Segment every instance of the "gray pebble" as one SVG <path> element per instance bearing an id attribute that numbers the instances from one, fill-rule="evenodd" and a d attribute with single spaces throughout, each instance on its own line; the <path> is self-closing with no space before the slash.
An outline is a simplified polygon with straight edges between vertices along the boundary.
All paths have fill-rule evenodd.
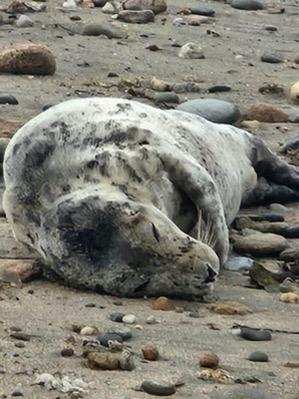
<path id="1" fill-rule="evenodd" d="M 142 382 L 141 386 L 142 390 L 149 394 L 159 396 L 168 396 L 174 394 L 176 391 L 175 385 L 171 384 L 161 383 L 157 381 L 156 381 L 147 380 Z"/>
<path id="2" fill-rule="evenodd" d="M 8 94 L 0 94 L 0 104 L 1 104 L 17 105 L 18 104 L 18 100 L 12 95 Z"/>
<path id="3" fill-rule="evenodd" d="M 259 351 L 254 351 L 256 352 L 253 352 L 249 355 L 248 360 L 255 362 L 268 362 L 269 360 L 269 358 L 267 354 L 263 352 Z"/>
<path id="4" fill-rule="evenodd" d="M 261 56 L 261 60 L 264 62 L 269 63 L 282 63 L 284 60 L 283 56 L 281 54 L 275 53 L 270 53 L 266 52 Z"/>
<path id="5" fill-rule="evenodd" d="M 264 5 L 262 1 L 258 0 L 232 0 L 231 5 L 232 7 L 237 9 L 249 11 L 256 10 L 262 10 L 264 7 Z"/>

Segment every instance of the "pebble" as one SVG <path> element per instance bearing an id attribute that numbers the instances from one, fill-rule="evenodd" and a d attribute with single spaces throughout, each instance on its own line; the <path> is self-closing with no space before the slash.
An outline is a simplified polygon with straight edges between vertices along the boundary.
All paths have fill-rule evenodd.
<path id="1" fill-rule="evenodd" d="M 206 90 L 211 93 L 223 92 L 227 92 L 231 91 L 231 87 L 227 85 L 215 85 L 210 87 Z"/>
<path id="2" fill-rule="evenodd" d="M 118 19 L 125 22 L 130 23 L 134 23 L 143 24 L 151 22 L 154 22 L 155 16 L 154 12 L 150 10 L 138 11 L 127 10 L 123 10 L 118 13 Z"/>
<path id="3" fill-rule="evenodd" d="M 253 133 L 258 131 L 260 128 L 260 122 L 255 120 L 242 120 L 240 126 L 243 128 L 248 131 Z"/>
<path id="4" fill-rule="evenodd" d="M 30 341 L 31 337 L 31 335 L 21 332 L 14 332 L 10 334 L 10 338 L 11 337 L 18 340 L 25 341 Z"/>
<path id="5" fill-rule="evenodd" d="M 136 316 L 132 314 L 127 314 L 129 315 L 125 315 L 122 319 L 122 322 L 126 324 L 134 324 L 136 321 Z"/>
<path id="6" fill-rule="evenodd" d="M 288 262 L 293 261 L 297 259 L 299 259 L 299 249 L 293 248 L 289 248 L 280 253 L 279 258 L 280 259 Z"/>
<path id="7" fill-rule="evenodd" d="M 196 311 L 192 311 L 190 312 L 189 312 L 188 316 L 191 318 L 200 318 L 200 314 Z"/>
<path id="8" fill-rule="evenodd" d="M 250 341 L 268 341 L 272 340 L 272 336 L 270 332 L 266 330 L 258 330 L 252 329 L 248 327 L 242 327 L 241 326 L 239 335 L 243 338 Z"/>
<path id="9" fill-rule="evenodd" d="M 126 315 L 124 313 L 116 312 L 111 314 L 110 313 L 109 317 L 111 321 L 117 322 L 121 323 L 123 321 L 123 317 Z"/>
<path id="10" fill-rule="evenodd" d="M 190 7 L 190 10 L 192 14 L 201 15 L 205 16 L 212 17 L 215 15 L 215 10 L 207 6 L 203 5 L 197 5 L 193 7 Z"/>
<path id="11" fill-rule="evenodd" d="M 72 0 L 67 0 L 63 3 L 62 7 L 66 10 L 70 11 L 74 11 L 78 8 L 77 7 L 76 1 Z"/>
<path id="12" fill-rule="evenodd" d="M 16 22 L 16 26 L 20 28 L 24 28 L 31 27 L 35 24 L 33 22 L 28 16 L 24 15 L 20 15 Z"/>
<path id="13" fill-rule="evenodd" d="M 80 331 L 80 335 L 93 335 L 98 333 L 98 329 L 94 327 L 88 326 L 83 327 Z"/>
<path id="14" fill-rule="evenodd" d="M 174 309 L 174 306 L 172 302 L 168 298 L 164 297 L 160 297 L 158 298 L 152 302 L 152 309 L 155 310 L 169 311 Z"/>
<path id="15" fill-rule="evenodd" d="M 272 32 L 274 32 L 278 30 L 276 26 L 270 25 L 266 25 L 265 28 L 265 30 Z"/>
<path id="16" fill-rule="evenodd" d="M 284 62 L 284 58 L 281 54 L 265 52 L 261 57 L 261 59 L 263 62 L 270 63 L 280 63 Z"/>
<path id="17" fill-rule="evenodd" d="M 273 203 L 271 204 L 270 204 L 269 208 L 272 212 L 276 212 L 282 214 L 289 212 L 289 209 L 285 206 L 281 204 L 277 203 Z"/>
<path id="18" fill-rule="evenodd" d="M 132 338 L 132 332 L 130 328 L 124 327 L 118 328 L 114 327 L 116 328 L 110 328 L 108 332 L 107 332 L 108 334 L 111 333 L 119 335 L 124 341 L 128 340 Z"/>
<path id="19" fill-rule="evenodd" d="M 25 347 L 25 343 L 23 342 L 16 342 L 15 345 L 15 347 L 20 348 L 24 348 Z"/>
<path id="20" fill-rule="evenodd" d="M 122 4 L 123 8 L 129 10 L 141 11 L 142 10 L 150 10 L 157 14 L 161 13 L 167 10 L 167 4 L 165 0 L 125 0 Z"/>
<path id="21" fill-rule="evenodd" d="M 230 256 L 223 266 L 225 270 L 237 271 L 248 270 L 253 266 L 254 262 L 254 260 L 250 258 L 246 257 L 238 256 Z"/>
<path id="22" fill-rule="evenodd" d="M 151 315 L 152 316 L 150 316 L 146 319 L 146 323 L 150 325 L 157 324 L 158 322 L 155 317 Z"/>
<path id="23" fill-rule="evenodd" d="M 162 103 L 179 103 L 179 97 L 176 93 L 172 92 L 161 92 L 163 93 L 159 93 L 155 94 L 154 99 L 155 104 L 158 105 Z"/>
<path id="24" fill-rule="evenodd" d="M 18 100 L 12 95 L 8 94 L 1 94 L 0 92 L 0 104 L 1 104 L 17 105 L 18 104 Z"/>
<path id="25" fill-rule="evenodd" d="M 219 364 L 219 359 L 217 355 L 212 352 L 206 352 L 201 355 L 199 359 L 199 363 L 201 367 L 213 368 L 217 368 Z"/>
<path id="26" fill-rule="evenodd" d="M 296 104 L 299 104 L 299 81 L 295 82 L 290 88 L 290 93 L 289 95 L 292 102 Z"/>
<path id="27" fill-rule="evenodd" d="M 236 252 L 241 253 L 250 254 L 258 256 L 263 256 L 276 255 L 289 247 L 288 241 L 283 237 L 279 235 L 270 233 L 265 233 L 258 232 L 245 236 L 233 236 L 233 246 Z"/>
<path id="28" fill-rule="evenodd" d="M 82 34 L 88 36 L 100 36 L 102 35 L 107 37 L 108 39 L 117 38 L 119 39 L 124 37 L 124 33 L 120 31 L 113 30 L 109 27 L 98 23 L 92 23 L 84 26 Z"/>
<path id="29" fill-rule="evenodd" d="M 220 302 L 213 303 L 208 306 L 209 309 L 215 313 L 223 315 L 245 315 L 251 313 L 251 309 L 247 306 L 241 303 L 234 301 L 226 301 Z"/>
<path id="30" fill-rule="evenodd" d="M 190 100 L 183 103 L 178 106 L 177 109 L 180 110 L 198 115 L 212 122 L 217 123 L 234 124 L 240 117 L 240 111 L 238 107 L 234 104 L 226 101 L 215 99 L 197 99 L 193 100 Z"/>
<path id="31" fill-rule="evenodd" d="M 236 9 L 244 10 L 248 11 L 261 10 L 264 8 L 264 5 L 262 1 L 258 0 L 232 0 L 230 4 L 232 5 L 230 6 Z"/>
<path id="32" fill-rule="evenodd" d="M 198 15 L 187 15 L 189 16 L 185 17 L 185 23 L 186 21 L 188 25 L 193 26 L 199 26 L 206 23 L 210 23 L 211 22 L 211 18 L 209 17 Z"/>
<path id="33" fill-rule="evenodd" d="M 65 347 L 67 348 L 63 348 L 61 351 L 61 356 L 64 357 L 70 357 L 74 355 L 74 349 L 69 347 Z"/>
<path id="34" fill-rule="evenodd" d="M 120 352 L 113 352 L 115 353 L 107 352 L 91 352 L 87 354 L 87 363 L 88 367 L 92 369 L 107 370 L 115 370 L 119 369 L 126 370 L 133 370 L 134 366 L 133 358 L 131 353 L 127 351 Z"/>
<path id="35" fill-rule="evenodd" d="M 109 341 L 116 341 L 120 343 L 122 343 L 124 340 L 121 335 L 111 332 L 109 332 L 102 335 L 101 335 L 97 338 L 102 346 L 109 347 Z"/>
<path id="36" fill-rule="evenodd" d="M 0 72 L 3 73 L 23 74 L 36 75 L 54 75 L 56 68 L 56 63 L 55 58 L 49 48 L 43 45 L 31 43 L 25 44 L 17 44 L 0 51 Z"/>
<path id="37" fill-rule="evenodd" d="M 259 351 L 254 351 L 256 352 L 253 352 L 249 355 L 248 360 L 255 362 L 268 362 L 269 360 L 269 358 L 267 354 L 263 352 Z"/>
<path id="38" fill-rule="evenodd" d="M 159 356 L 159 352 L 156 346 L 152 343 L 148 343 L 141 348 L 141 351 L 145 360 L 154 361 L 158 360 Z"/>
<path id="39" fill-rule="evenodd" d="M 287 292 L 289 293 L 284 293 L 280 295 L 280 298 L 279 298 L 281 302 L 290 303 L 292 304 L 299 303 L 299 295 L 295 293 L 291 292 Z"/>
<path id="40" fill-rule="evenodd" d="M 107 2 L 107 0 L 93 0 L 94 6 L 96 7 L 100 7 L 100 8 L 104 7 Z"/>
<path id="41" fill-rule="evenodd" d="M 288 120 L 288 114 L 281 109 L 278 108 L 270 104 L 262 103 L 259 103 L 252 105 L 247 112 L 246 117 L 250 120 L 256 120 L 260 122 L 274 123 L 283 122 L 287 122 Z"/>
<path id="42" fill-rule="evenodd" d="M 101 11 L 106 14 L 114 14 L 119 13 L 117 12 L 121 10 L 119 10 L 114 7 L 113 4 L 112 4 L 108 1 L 103 7 Z"/>
<path id="43" fill-rule="evenodd" d="M 145 392 L 152 395 L 161 396 L 168 396 L 173 394 L 176 392 L 176 388 L 174 384 L 150 380 L 145 380 L 147 381 L 143 381 L 141 385 L 141 389 Z"/>
<path id="44" fill-rule="evenodd" d="M 11 396 L 14 397 L 24 396 L 24 391 L 21 384 L 18 384 L 12 392 Z"/>
<path id="45" fill-rule="evenodd" d="M 256 215 L 249 215 L 250 219 L 254 221 L 261 222 L 259 221 L 277 222 L 284 222 L 285 220 L 285 219 L 281 214 L 272 212 L 268 212 L 264 213 Z"/>
<path id="46" fill-rule="evenodd" d="M 190 43 L 187 43 L 180 48 L 178 55 L 180 58 L 191 59 L 204 59 L 205 57 L 202 48 L 198 45 L 192 42 L 188 42 Z"/>

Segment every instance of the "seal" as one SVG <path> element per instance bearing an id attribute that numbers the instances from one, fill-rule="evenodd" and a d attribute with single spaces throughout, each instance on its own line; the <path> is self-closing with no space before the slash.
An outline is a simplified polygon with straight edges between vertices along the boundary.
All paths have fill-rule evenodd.
<path id="1" fill-rule="evenodd" d="M 264 202 L 272 198 L 274 192 L 298 199 L 299 177 L 298 170 L 284 162 L 266 148 L 262 142 L 246 132 L 231 126 L 214 124 L 200 117 L 180 111 L 164 111 L 138 102 L 114 98 L 91 98 L 67 101 L 51 108 L 31 120 L 16 133 L 7 147 L 4 160 L 4 177 L 5 181 L 4 208 L 17 240 L 34 248 L 43 259 L 45 274 L 63 280 L 65 284 L 108 294 L 132 297 L 166 295 L 186 298 L 205 295 L 210 289 L 228 253 L 229 245 L 228 227 L 234 219 L 242 203 Z M 258 182 L 259 177 L 268 188 L 263 193 Z"/>

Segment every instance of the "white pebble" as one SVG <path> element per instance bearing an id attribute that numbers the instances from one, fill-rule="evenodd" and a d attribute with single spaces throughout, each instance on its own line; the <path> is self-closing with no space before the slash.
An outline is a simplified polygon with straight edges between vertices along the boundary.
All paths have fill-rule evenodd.
<path id="1" fill-rule="evenodd" d="M 123 323 L 128 324 L 134 324 L 136 321 L 136 316 L 132 314 L 127 314 L 129 315 L 125 315 L 122 320 Z"/>

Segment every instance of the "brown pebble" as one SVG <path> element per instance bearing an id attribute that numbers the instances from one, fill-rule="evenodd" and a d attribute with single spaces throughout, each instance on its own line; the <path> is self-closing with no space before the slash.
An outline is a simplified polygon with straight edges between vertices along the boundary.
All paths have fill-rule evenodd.
<path id="1" fill-rule="evenodd" d="M 23 341 L 30 341 L 31 336 L 28 334 L 20 332 L 15 332 L 11 334 L 10 333 L 10 337 Z"/>
<path id="2" fill-rule="evenodd" d="M 65 349 L 64 347 L 61 351 L 61 356 L 66 357 L 70 357 L 74 355 L 74 351 L 73 348 L 67 347 Z"/>
<path id="3" fill-rule="evenodd" d="M 141 349 L 144 359 L 151 361 L 154 361 L 158 359 L 159 357 L 159 353 L 157 347 L 152 343 L 148 343 L 141 348 Z"/>
<path id="4" fill-rule="evenodd" d="M 25 346 L 24 342 L 16 342 L 15 345 L 15 347 L 20 348 L 24 348 Z"/>
<path id="5" fill-rule="evenodd" d="M 199 363 L 201 367 L 213 368 L 217 368 L 219 364 L 219 359 L 217 355 L 211 352 L 206 352 L 201 355 L 199 359 Z"/>
<path id="6" fill-rule="evenodd" d="M 173 304 L 168 298 L 164 297 L 160 297 L 153 301 L 152 304 L 152 309 L 156 310 L 169 311 L 174 309 L 174 305 Z"/>
<path id="7" fill-rule="evenodd" d="M 287 292 L 289 293 L 284 293 L 280 295 L 280 301 L 287 303 L 293 303 L 291 304 L 298 303 L 299 303 L 299 295 L 295 293 L 291 292 Z"/>

